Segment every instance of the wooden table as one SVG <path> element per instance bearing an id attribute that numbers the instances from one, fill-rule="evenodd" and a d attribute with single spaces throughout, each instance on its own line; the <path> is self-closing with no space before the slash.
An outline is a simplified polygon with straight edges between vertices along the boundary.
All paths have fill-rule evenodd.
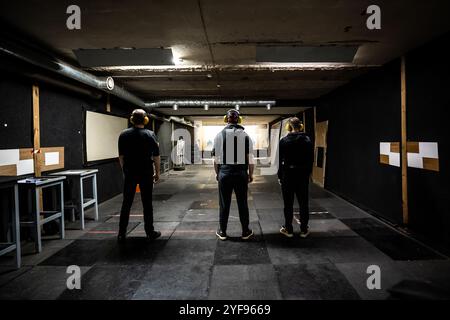
<path id="1" fill-rule="evenodd" d="M 58 172 L 51 174 L 53 176 L 64 176 L 68 179 L 71 179 L 77 187 L 78 193 L 76 194 L 74 202 L 76 203 L 77 210 L 80 215 L 80 226 L 82 231 L 85 227 L 84 211 L 88 207 L 94 204 L 95 212 L 95 221 L 99 220 L 98 219 L 98 209 L 97 186 L 97 180 L 96 176 L 98 172 L 98 169 L 79 169 L 75 170 L 69 170 Z M 84 192 L 83 181 L 87 179 L 91 179 L 92 183 L 93 198 L 84 198 Z"/>

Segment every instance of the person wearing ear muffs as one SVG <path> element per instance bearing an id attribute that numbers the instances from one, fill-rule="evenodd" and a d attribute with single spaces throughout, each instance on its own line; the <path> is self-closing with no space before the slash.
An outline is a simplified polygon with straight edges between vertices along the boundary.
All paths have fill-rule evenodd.
<path id="1" fill-rule="evenodd" d="M 123 201 L 120 216 L 120 221 L 118 239 L 119 243 L 125 241 L 131 206 L 132 206 L 137 186 L 139 184 L 144 214 L 144 224 L 147 240 L 153 240 L 161 236 L 160 232 L 154 230 L 153 221 L 153 211 L 152 200 L 153 184 L 159 181 L 160 177 L 160 155 L 159 146 L 154 132 L 145 128 L 149 122 L 149 118 L 145 110 L 141 109 L 136 109 L 131 113 L 130 122 L 134 125 L 123 131 L 120 136 L 118 141 L 119 159 L 124 175 Z"/>
<path id="2" fill-rule="evenodd" d="M 232 195 L 234 189 L 238 206 L 240 220 L 242 228 L 242 239 L 247 240 L 253 236 L 253 232 L 249 227 L 249 212 L 247 199 L 248 195 L 248 183 L 253 181 L 254 162 L 253 159 L 253 146 L 252 141 L 241 125 L 242 118 L 237 110 L 230 109 L 224 117 L 224 122 L 227 124 L 223 130 L 217 134 L 214 140 L 213 154 L 214 156 L 214 166 L 219 188 L 219 203 L 220 207 L 219 216 L 219 227 L 216 234 L 220 240 L 227 240 L 227 227 Z"/>
<path id="3" fill-rule="evenodd" d="M 286 124 L 286 128 L 289 132 L 285 137 L 280 140 L 279 147 L 279 161 L 278 176 L 281 186 L 284 204 L 284 210 L 285 224 L 280 228 L 280 233 L 290 238 L 293 237 L 293 209 L 295 195 L 299 203 L 300 211 L 300 238 L 306 238 L 309 234 L 309 229 L 308 225 L 309 219 L 309 182 L 312 171 L 314 156 L 314 148 L 311 140 L 303 131 L 303 125 L 297 117 L 291 117 Z"/>

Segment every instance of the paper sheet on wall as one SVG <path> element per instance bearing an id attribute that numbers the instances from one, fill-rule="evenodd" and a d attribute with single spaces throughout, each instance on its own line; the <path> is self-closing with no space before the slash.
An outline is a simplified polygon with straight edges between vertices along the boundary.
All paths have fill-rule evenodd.
<path id="1" fill-rule="evenodd" d="M 32 159 L 27 159 L 25 160 L 20 160 L 17 165 L 17 175 L 19 175 L 32 174 L 34 171 L 34 160 Z"/>
<path id="2" fill-rule="evenodd" d="M 45 155 L 45 164 L 46 166 L 53 165 L 58 165 L 59 163 L 59 152 L 46 152 Z"/>
<path id="3" fill-rule="evenodd" d="M 20 153 L 19 149 L 3 149 L 5 150 L 0 150 L 0 166 L 5 165 L 10 165 L 17 164 L 19 161 L 20 157 Z"/>

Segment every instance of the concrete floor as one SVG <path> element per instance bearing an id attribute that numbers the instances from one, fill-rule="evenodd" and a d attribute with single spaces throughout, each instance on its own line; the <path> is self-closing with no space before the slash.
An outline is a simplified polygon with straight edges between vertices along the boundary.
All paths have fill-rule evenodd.
<path id="1" fill-rule="evenodd" d="M 163 176 L 163 181 L 156 186 L 154 192 L 155 229 L 162 231 L 162 237 L 151 244 L 145 243 L 140 198 L 136 198 L 131 214 L 127 244 L 121 246 L 116 243 L 121 196 L 116 197 L 100 205 L 100 222 L 89 221 L 85 231 L 67 229 L 65 240 L 47 238 L 43 244 L 43 253 L 33 254 L 31 242 L 24 245 L 23 267 L 16 271 L 6 265 L 14 263 L 12 257 L 0 257 L 0 299 L 262 299 L 392 299 L 388 289 L 404 280 L 410 280 L 445 290 L 450 288 L 450 261 L 445 257 L 398 232 L 354 206 L 316 186 L 311 186 L 311 236 L 307 239 L 286 239 L 278 231 L 283 219 L 283 203 L 276 177 L 257 175 L 250 187 L 249 200 L 251 227 L 257 235 L 247 243 L 240 240 L 240 225 L 235 201 L 230 216 L 228 234 L 232 238 L 225 242 L 217 241 L 215 234 L 218 222 L 218 192 L 212 166 L 189 166 L 185 172 L 172 172 Z M 68 265 L 79 265 L 82 271 L 81 290 L 66 290 L 67 270 Z M 369 265 L 378 265 L 381 269 L 381 290 L 369 290 L 365 283 L 369 276 L 366 272 Z"/>

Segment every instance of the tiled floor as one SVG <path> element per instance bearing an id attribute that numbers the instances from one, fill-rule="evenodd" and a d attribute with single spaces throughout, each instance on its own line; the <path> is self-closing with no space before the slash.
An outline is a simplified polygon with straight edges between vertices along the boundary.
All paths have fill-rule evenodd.
<path id="1" fill-rule="evenodd" d="M 170 172 L 154 190 L 155 228 L 162 232 L 161 238 L 149 244 L 144 241 L 145 234 L 142 222 L 142 206 L 138 196 L 132 208 L 127 244 L 119 245 L 115 240 L 118 226 L 121 195 L 100 205 L 100 222 L 88 221 L 86 231 L 66 230 L 66 240 L 45 239 L 42 254 L 33 254 L 31 242 L 24 245 L 23 267 L 18 271 L 6 266 L 14 261 L 12 257 L 0 257 L 0 299 L 381 299 L 394 298 L 387 290 L 405 280 L 415 281 L 420 290 L 421 285 L 446 291 L 450 288 L 450 260 L 393 229 L 352 205 L 316 186 L 311 186 L 311 236 L 307 239 L 288 239 L 279 234 L 279 228 L 283 220 L 283 204 L 276 177 L 257 175 L 250 187 L 249 199 L 251 227 L 256 237 L 246 242 L 240 240 L 241 229 L 235 200 L 230 215 L 228 232 L 231 239 L 225 242 L 217 241 L 215 234 L 218 222 L 218 192 L 212 166 L 192 166 L 183 172 Z M 66 290 L 67 272 L 68 265 L 79 265 L 82 271 L 81 290 Z M 378 265 L 381 270 L 381 290 L 368 290 L 366 283 L 368 278 L 367 269 L 368 265 Z"/>

